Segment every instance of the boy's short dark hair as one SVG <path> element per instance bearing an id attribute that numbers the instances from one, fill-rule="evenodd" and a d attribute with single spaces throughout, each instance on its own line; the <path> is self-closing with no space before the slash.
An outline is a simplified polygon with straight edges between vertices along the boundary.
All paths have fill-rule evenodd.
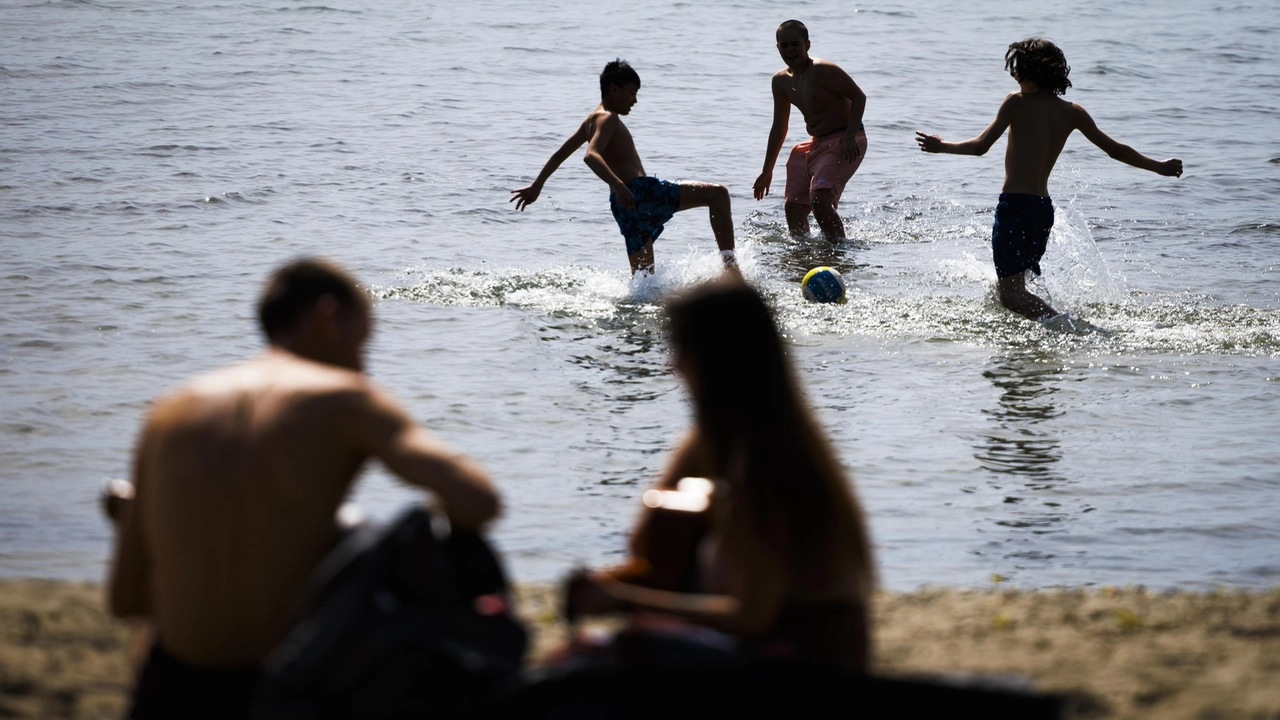
<path id="1" fill-rule="evenodd" d="M 775 36 L 784 30 L 794 29 L 800 31 L 805 41 L 809 40 L 808 28 L 800 21 L 792 19 L 782 22 L 775 31 Z"/>
<path id="2" fill-rule="evenodd" d="M 262 330 L 270 341 L 296 328 L 306 313 L 322 296 L 332 296 L 340 307 L 351 309 L 368 309 L 368 297 L 358 286 L 352 277 L 334 264 L 314 258 L 301 258 L 290 263 L 273 272 L 259 300 L 257 310 Z"/>
<path id="3" fill-rule="evenodd" d="M 1070 68 L 1062 51 L 1051 41 L 1038 37 L 1033 37 L 1013 43 L 1007 48 L 1005 68 L 1019 81 L 1029 80 L 1057 95 L 1062 95 L 1073 85 L 1068 78 Z"/>
<path id="4" fill-rule="evenodd" d="M 638 74 L 627 62 L 620 59 L 616 59 L 606 65 L 600 76 L 600 86 L 602 98 L 608 94 L 609 85 L 616 85 L 621 88 L 630 83 L 639 88 L 641 84 Z"/>

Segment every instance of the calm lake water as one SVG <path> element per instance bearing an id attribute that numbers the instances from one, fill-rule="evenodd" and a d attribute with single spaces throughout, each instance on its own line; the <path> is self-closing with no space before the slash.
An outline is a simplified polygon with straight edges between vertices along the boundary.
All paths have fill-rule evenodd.
<path id="1" fill-rule="evenodd" d="M 252 303 L 267 272 L 297 254 L 324 254 L 349 266 L 380 297 L 369 367 L 426 425 L 488 466 L 508 500 L 495 534 L 518 580 L 544 580 L 619 556 L 640 495 L 689 421 L 688 400 L 668 369 L 657 304 L 664 293 L 712 276 L 718 264 L 704 212 L 677 216 L 657 245 L 658 278 L 633 286 L 604 185 L 575 157 L 524 214 L 507 204 L 510 189 L 525 185 L 598 99 L 597 73 L 615 55 L 632 61 L 644 83 L 628 122 L 650 174 L 728 185 L 746 274 L 774 303 L 810 397 L 836 444 L 870 516 L 883 584 L 898 590 L 929 584 L 984 586 L 995 573 L 1022 587 L 1140 583 L 1156 587 L 1275 586 L 1280 572 L 1280 4 L 1268 3 L 1092 1 L 958 3 L 595 2 L 242 2 L 200 3 L 6 0 L 0 40 L 0 575 L 101 578 L 111 535 L 94 504 L 101 479 L 127 475 L 131 445 L 150 398 L 188 376 L 257 352 Z M 1086 106 L 1104 131 L 1152 156 L 1183 158 L 1185 177 L 1166 179 L 1113 161 L 1078 135 L 1069 141 L 1050 184 L 1059 211 L 1041 285 L 1056 304 L 1115 332 L 1113 336 L 1052 334 L 998 308 L 988 244 L 1004 141 L 983 158 L 922 155 L 913 143 L 913 129 L 961 140 L 979 133 L 1014 84 L 1002 68 L 1007 43 L 1036 33 L 1059 42 L 1073 68 L 1069 98 Z M 771 32 L 792 15 L 809 24 L 815 55 L 838 61 L 866 91 L 869 151 L 840 208 L 853 241 L 837 246 L 786 238 L 778 167 L 772 198 L 752 200 L 770 122 L 769 74 L 780 67 Z M 798 279 L 816 264 L 836 265 L 850 282 L 848 304 L 818 307 L 800 299 Z M 374 515 L 387 516 L 415 496 L 372 467 L 354 498 Z M 803 139 L 803 121 L 793 113 L 790 143 Z"/>

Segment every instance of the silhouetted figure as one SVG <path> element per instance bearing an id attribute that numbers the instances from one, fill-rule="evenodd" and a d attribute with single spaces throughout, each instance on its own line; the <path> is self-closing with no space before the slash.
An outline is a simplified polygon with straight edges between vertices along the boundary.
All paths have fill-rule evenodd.
<path id="1" fill-rule="evenodd" d="M 654 491 L 696 493 L 699 482 L 680 484 L 688 477 L 711 478 L 705 531 L 700 537 L 663 519 L 662 497 L 651 496 L 632 537 L 636 561 L 620 572 L 583 573 L 571 580 L 567 607 L 571 615 L 625 611 L 633 613 L 633 628 L 655 628 L 666 633 L 682 625 L 716 630 L 736 640 L 747 657 L 780 657 L 863 671 L 869 660 L 868 601 L 874 582 L 871 552 L 863 515 L 846 475 L 802 395 L 769 309 L 755 291 L 744 283 L 727 281 L 703 285 L 674 300 L 668 307 L 673 364 L 694 402 L 694 426 L 676 451 Z M 672 558 L 684 557 L 692 572 L 668 569 Z M 696 546 L 673 550 L 670 545 L 695 539 Z"/>
<path id="2" fill-rule="evenodd" d="M 395 402 L 363 374 L 363 349 L 372 325 L 368 297 L 345 272 L 319 260 L 301 260 L 281 268 L 270 278 L 257 309 L 270 347 L 256 358 L 199 377 L 154 402 L 138 442 L 133 470 L 134 500 L 124 504 L 109 580 L 109 609 L 119 617 L 147 619 L 155 634 L 155 644 L 138 681 L 131 718 L 244 717 L 260 680 L 259 663 L 288 632 L 290 612 L 301 587 L 340 537 L 334 514 L 366 460 L 374 456 L 405 481 L 433 492 L 454 528 L 474 528 L 497 516 L 500 499 L 482 470 L 414 424 Z"/>
<path id="3" fill-rule="evenodd" d="M 674 213 L 700 207 L 709 207 L 711 227 L 727 271 L 737 272 L 734 250 L 734 234 L 728 190 L 722 185 L 691 181 L 673 182 L 646 175 L 630 132 L 622 121 L 636 103 L 641 81 L 635 70 L 626 61 L 616 60 L 607 64 L 600 76 L 601 102 L 586 118 L 575 132 L 550 158 L 531 185 L 513 190 L 511 199 L 520 211 L 537 200 L 545 183 L 558 167 L 584 144 L 588 145 L 585 162 L 597 176 L 609 186 L 611 210 L 623 236 L 632 273 L 654 271 L 653 245 Z"/>
<path id="4" fill-rule="evenodd" d="M 1006 54 L 1006 68 L 1019 84 L 1019 91 L 1008 93 L 991 124 L 976 137 L 962 142 L 946 142 L 939 136 L 916 132 L 918 145 L 924 152 L 983 155 L 1008 128 L 1009 136 L 1005 158 L 1005 179 L 995 214 L 992 239 L 993 258 L 998 278 L 997 288 L 1001 303 L 1007 308 L 1030 319 L 1043 321 L 1055 319 L 1061 314 L 1025 287 L 1025 271 L 1041 274 L 1039 261 L 1045 251 L 1054 219 L 1053 204 L 1047 189 L 1048 178 L 1069 135 L 1076 130 L 1114 159 L 1166 176 L 1180 176 L 1183 170 L 1181 160 L 1173 158 L 1158 162 L 1102 133 L 1082 106 L 1059 98 L 1072 85 L 1068 77 L 1070 69 L 1061 50 L 1049 40 L 1033 37 L 1010 45 Z M 1068 317 L 1054 323 L 1064 330 L 1076 330 Z"/>

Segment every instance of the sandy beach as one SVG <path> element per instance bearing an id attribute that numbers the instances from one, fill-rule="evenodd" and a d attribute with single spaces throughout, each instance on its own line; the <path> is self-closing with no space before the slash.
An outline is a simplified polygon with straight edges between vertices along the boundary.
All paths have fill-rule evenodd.
<path id="1" fill-rule="evenodd" d="M 928 674 L 989 678 L 993 682 L 1069 695 L 1070 718 L 1280 718 L 1280 592 L 1153 593 L 1140 588 L 1030 591 L 996 590 L 934 590 L 878 594 L 874 610 L 877 672 L 893 676 Z M 121 714 L 130 681 L 128 654 L 132 635 L 129 626 L 110 619 L 104 610 L 100 585 L 38 580 L 0 581 L 0 718 L 116 718 Z M 533 633 L 534 662 L 563 640 L 565 629 L 555 613 L 559 603 L 554 587 L 528 584 L 519 588 L 521 610 Z"/>

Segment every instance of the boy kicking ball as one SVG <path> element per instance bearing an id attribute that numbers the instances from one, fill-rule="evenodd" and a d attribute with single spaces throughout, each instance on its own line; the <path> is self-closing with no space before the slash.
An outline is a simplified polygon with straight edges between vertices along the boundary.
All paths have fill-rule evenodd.
<path id="1" fill-rule="evenodd" d="M 665 224 L 677 212 L 699 207 L 710 207 L 710 224 L 727 271 L 737 273 L 729 193 L 723 185 L 695 182 L 675 183 L 646 175 L 631 135 L 622 120 L 636 103 L 640 82 L 638 74 L 624 61 L 616 60 L 607 64 L 600 77 L 602 101 L 587 117 L 572 136 L 553 154 L 531 185 L 511 191 L 519 211 L 536 201 L 546 181 L 565 160 L 584 144 L 589 144 L 584 162 L 610 187 L 610 207 L 624 237 L 632 273 L 654 271 L 653 243 L 663 231 Z"/>

